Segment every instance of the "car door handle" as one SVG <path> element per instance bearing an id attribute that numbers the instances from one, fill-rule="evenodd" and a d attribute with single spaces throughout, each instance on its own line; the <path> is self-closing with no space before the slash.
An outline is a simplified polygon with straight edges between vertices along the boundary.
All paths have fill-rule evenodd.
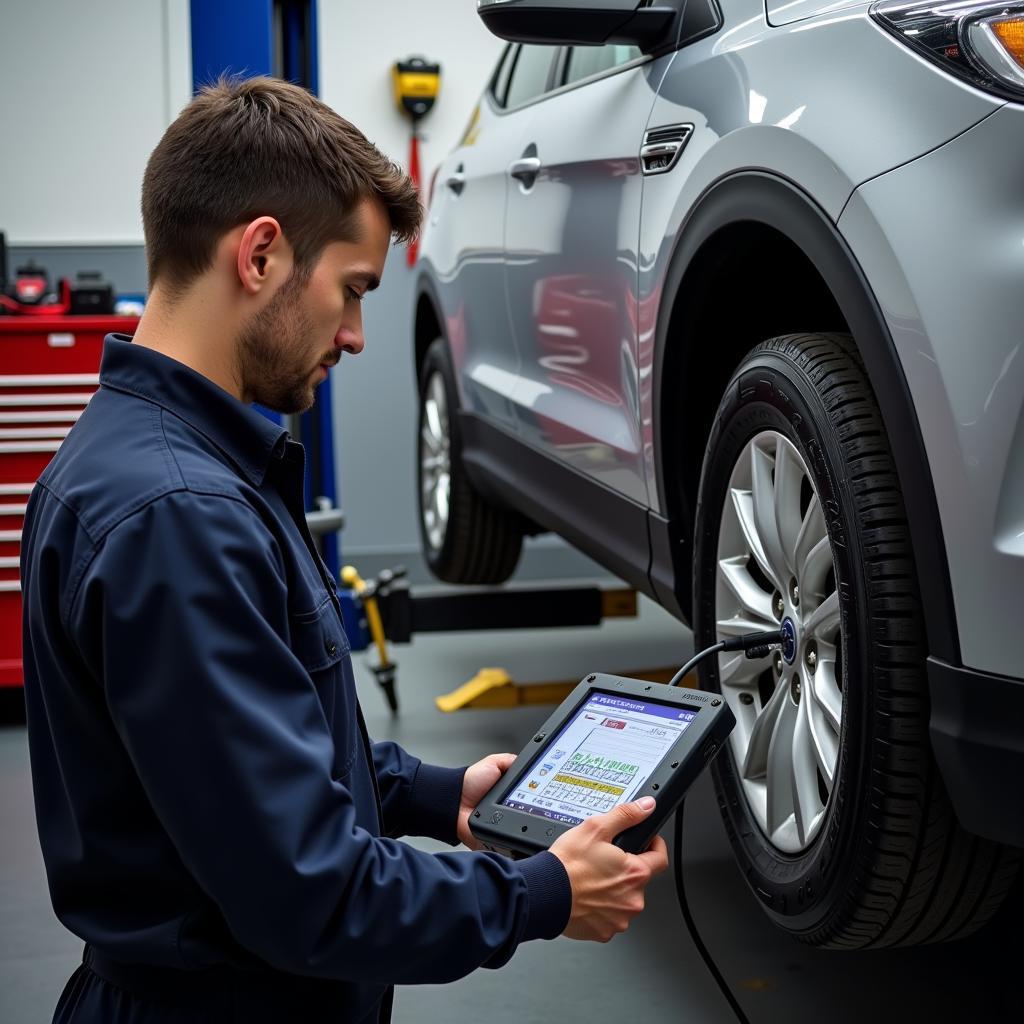
<path id="1" fill-rule="evenodd" d="M 463 165 L 460 165 L 446 180 L 446 186 L 456 195 L 461 195 L 465 185 L 465 176 L 463 172 Z"/>
<path id="2" fill-rule="evenodd" d="M 528 187 L 532 185 L 540 171 L 542 166 L 541 160 L 535 156 L 521 158 L 512 163 L 509 168 L 509 175 L 518 180 Z"/>

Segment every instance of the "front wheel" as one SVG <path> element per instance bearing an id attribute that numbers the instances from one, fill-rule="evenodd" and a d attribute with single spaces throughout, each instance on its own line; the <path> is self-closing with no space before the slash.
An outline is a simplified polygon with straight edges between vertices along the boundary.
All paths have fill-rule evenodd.
<path id="1" fill-rule="evenodd" d="M 1015 876 L 1018 853 L 962 831 L 954 816 L 929 747 L 924 630 L 909 531 L 888 439 L 856 348 L 848 335 L 808 335 L 777 337 L 755 348 L 736 371 L 718 410 L 703 468 L 696 519 L 694 621 L 698 649 L 734 634 L 782 627 L 786 638 L 781 651 L 755 661 L 730 653 L 704 664 L 702 684 L 721 693 L 737 719 L 728 750 L 714 765 L 715 785 L 730 840 L 748 883 L 777 924 L 802 941 L 819 947 L 854 948 L 942 941 L 969 935 L 993 915 Z"/>

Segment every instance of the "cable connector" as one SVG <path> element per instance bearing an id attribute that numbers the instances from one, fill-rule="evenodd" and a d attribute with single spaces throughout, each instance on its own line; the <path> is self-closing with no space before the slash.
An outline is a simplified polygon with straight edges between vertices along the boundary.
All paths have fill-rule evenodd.
<path id="1" fill-rule="evenodd" d="M 722 651 L 736 651 L 740 650 L 749 651 L 754 648 L 783 643 L 784 638 L 782 629 L 756 632 L 729 638 L 723 641 Z"/>
<path id="2" fill-rule="evenodd" d="M 697 653 L 673 676 L 668 685 L 673 686 L 680 685 L 687 674 L 699 664 L 703 659 L 719 652 L 745 650 L 749 658 L 762 657 L 773 647 L 784 642 L 782 629 L 770 631 L 756 632 L 726 639 Z"/>

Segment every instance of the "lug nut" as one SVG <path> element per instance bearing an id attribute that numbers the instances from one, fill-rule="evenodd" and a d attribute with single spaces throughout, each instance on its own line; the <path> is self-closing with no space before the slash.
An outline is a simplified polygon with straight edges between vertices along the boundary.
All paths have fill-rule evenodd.
<path id="1" fill-rule="evenodd" d="M 791 581 L 790 588 L 791 602 L 796 607 L 799 603 L 799 588 L 795 579 Z"/>
<path id="2" fill-rule="evenodd" d="M 778 617 L 781 618 L 785 611 L 785 607 L 783 599 L 781 595 L 778 595 L 775 604 L 775 611 Z"/>
<path id="3" fill-rule="evenodd" d="M 809 648 L 806 654 L 806 663 L 809 669 L 812 673 L 815 671 L 817 662 L 817 656 L 814 648 Z"/>
<path id="4" fill-rule="evenodd" d="M 784 662 L 782 653 L 777 650 L 774 652 L 773 659 L 774 667 L 777 675 L 782 676 L 784 669 Z"/>
<path id="5" fill-rule="evenodd" d="M 791 681 L 791 696 L 794 703 L 799 705 L 801 693 L 801 683 L 799 675 L 794 674 Z"/>

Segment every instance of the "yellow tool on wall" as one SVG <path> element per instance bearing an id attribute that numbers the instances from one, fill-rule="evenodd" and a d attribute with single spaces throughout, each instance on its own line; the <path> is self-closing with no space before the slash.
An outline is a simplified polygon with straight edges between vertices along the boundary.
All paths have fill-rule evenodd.
<path id="1" fill-rule="evenodd" d="M 441 79 L 441 66 L 418 56 L 413 56 L 393 64 L 392 72 L 394 97 L 398 109 L 412 120 L 412 129 L 410 142 L 409 175 L 421 192 L 421 178 L 418 123 L 431 111 L 439 95 Z M 418 243 L 415 239 L 407 248 L 407 263 L 410 267 L 415 264 L 418 256 Z"/>
<path id="2" fill-rule="evenodd" d="M 414 56 L 395 63 L 392 71 L 395 101 L 400 110 L 411 118 L 415 124 L 431 110 L 439 95 L 441 78 L 441 66 L 437 63 L 432 63 L 420 56 Z"/>

